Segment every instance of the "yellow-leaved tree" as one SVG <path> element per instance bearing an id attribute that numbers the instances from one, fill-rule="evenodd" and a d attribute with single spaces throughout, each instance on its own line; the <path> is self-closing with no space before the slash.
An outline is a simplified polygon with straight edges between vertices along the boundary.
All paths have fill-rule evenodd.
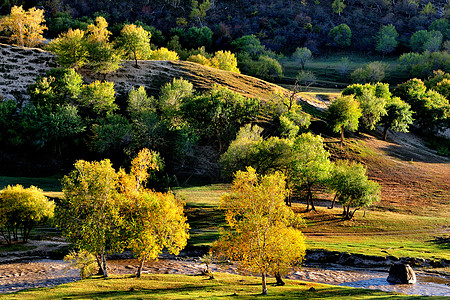
<path id="1" fill-rule="evenodd" d="M 132 162 L 132 167 L 129 175 L 122 169 L 118 172 L 119 178 L 120 193 L 123 198 L 123 210 L 122 214 L 124 222 L 124 232 L 126 232 L 126 244 L 138 258 L 140 262 L 136 276 L 140 278 L 145 261 L 151 259 L 155 260 L 165 247 L 172 254 L 176 255 L 186 246 L 189 236 L 188 232 L 189 226 L 186 222 L 186 218 L 183 211 L 183 204 L 171 193 L 159 193 L 145 188 L 145 183 L 149 176 L 148 170 L 157 170 L 161 164 L 161 160 L 158 154 L 143 148 Z"/>
<path id="2" fill-rule="evenodd" d="M 11 41 L 18 44 L 20 46 L 34 47 L 43 41 L 43 31 L 48 28 L 42 23 L 45 23 L 44 14 L 44 10 L 42 9 L 30 8 L 29 10 L 25 11 L 22 6 L 12 6 L 10 15 L 0 19 L 0 30 L 6 30 L 11 32 Z"/>
<path id="3" fill-rule="evenodd" d="M 220 207 L 225 210 L 225 218 L 231 230 L 224 230 L 219 240 L 214 243 L 213 251 L 219 259 L 229 259 L 238 262 L 238 270 L 245 273 L 260 273 L 262 278 L 262 293 L 267 295 L 267 286 L 266 279 L 269 274 L 276 276 L 282 284 L 281 276 L 287 273 L 291 267 L 300 264 L 305 254 L 305 247 L 303 233 L 296 228 L 304 225 L 303 220 L 294 214 L 290 208 L 285 205 L 284 200 L 288 193 L 286 187 L 285 176 L 278 172 L 260 177 L 252 167 L 247 167 L 247 171 L 236 171 L 231 193 L 222 196 Z"/>

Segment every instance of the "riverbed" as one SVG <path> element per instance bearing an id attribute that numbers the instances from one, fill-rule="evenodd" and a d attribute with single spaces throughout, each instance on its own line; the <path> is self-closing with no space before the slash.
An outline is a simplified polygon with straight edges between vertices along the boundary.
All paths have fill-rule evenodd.
<path id="1" fill-rule="evenodd" d="M 388 274 L 386 270 L 369 271 L 365 269 L 351 268 L 345 268 L 337 266 L 326 266 L 315 267 L 307 266 L 291 273 L 285 278 L 321 283 L 354 287 L 376 289 L 408 294 L 427 295 L 450 296 L 450 278 L 445 276 L 431 275 L 421 271 L 416 272 L 417 283 L 412 285 L 391 285 L 386 280 Z M 78 270 L 68 268 L 68 263 L 61 260 L 34 260 L 9 263 L 0 265 L 0 293 L 8 293 L 34 287 L 49 287 L 81 279 Z M 197 275 L 206 267 L 197 259 L 161 259 L 155 262 L 146 263 L 143 273 L 155 273 Z M 138 263 L 133 259 L 108 260 L 109 272 L 115 274 L 131 274 L 136 271 Z M 235 265 L 220 266 L 212 265 L 210 269 L 214 272 L 221 272 L 236 273 Z"/>

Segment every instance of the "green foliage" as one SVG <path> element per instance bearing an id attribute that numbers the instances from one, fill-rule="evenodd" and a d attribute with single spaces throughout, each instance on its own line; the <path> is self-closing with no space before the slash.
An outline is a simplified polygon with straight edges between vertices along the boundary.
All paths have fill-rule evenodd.
<path id="1" fill-rule="evenodd" d="M 385 110 L 386 103 L 390 98 L 389 85 L 387 84 L 378 83 L 374 85 L 368 84 L 363 85 L 357 84 L 349 86 L 342 91 L 342 95 L 354 95 L 355 99 L 359 102 L 362 113 L 360 121 L 361 125 L 368 129 L 373 130 L 381 119 L 382 116 L 386 115 L 386 108 Z"/>
<path id="2" fill-rule="evenodd" d="M 376 50 L 383 53 L 384 54 L 393 52 L 396 48 L 398 44 L 397 38 L 399 34 L 398 33 L 394 25 L 390 24 L 388 25 L 382 25 L 379 30 L 376 37 Z"/>
<path id="3" fill-rule="evenodd" d="M 404 71 L 409 73 L 411 77 L 421 78 L 425 78 L 432 74 L 432 72 L 440 69 L 446 72 L 450 72 L 450 54 L 448 51 L 432 52 L 426 51 L 422 54 L 414 53 L 406 53 L 400 56 L 399 62 Z"/>
<path id="4" fill-rule="evenodd" d="M 343 214 L 345 219 L 352 219 L 355 213 L 359 209 L 364 208 L 369 206 L 373 203 L 379 201 L 380 197 L 380 188 L 379 184 L 373 181 L 369 180 L 366 174 L 366 170 L 364 166 L 358 163 L 343 161 L 337 161 L 334 168 L 333 167 L 332 176 L 330 182 L 330 187 L 336 192 L 336 196 L 338 200 L 344 208 L 344 212 Z M 350 208 L 354 208 L 354 212 L 350 212 Z"/>
<path id="5" fill-rule="evenodd" d="M 242 272 L 250 272 L 262 274 L 262 286 L 263 294 L 267 294 L 266 276 L 270 274 L 279 276 L 287 273 L 291 267 L 301 262 L 305 254 L 304 238 L 301 232 L 293 227 L 297 227 L 302 224 L 302 220 L 295 216 L 293 212 L 284 204 L 284 200 L 288 193 L 285 186 L 285 177 L 279 173 L 259 177 L 254 169 L 249 167 L 246 172 L 238 171 L 233 182 L 232 192 L 222 197 L 220 207 L 225 210 L 226 221 L 231 228 L 223 231 L 221 237 L 213 246 L 215 254 L 220 258 L 229 259 L 233 261 L 238 261 L 238 270 Z"/>
<path id="6" fill-rule="evenodd" d="M 387 130 L 389 129 L 400 132 L 408 132 L 409 124 L 410 126 L 413 122 L 411 106 L 397 97 L 394 97 L 387 101 L 386 110 L 387 114 L 381 118 L 381 122 L 384 126 L 384 130 L 383 137 L 386 141 Z"/>
<path id="7" fill-rule="evenodd" d="M 150 41 L 151 33 L 143 29 L 143 27 L 132 24 L 128 24 L 123 27 L 120 33 L 120 37 L 116 41 L 119 46 L 119 49 L 124 53 L 126 58 L 135 60 L 137 67 L 137 59 L 147 59 L 151 51 L 150 46 Z"/>
<path id="8" fill-rule="evenodd" d="M 88 109 L 97 115 L 103 115 L 111 113 L 118 108 L 115 103 L 115 99 L 114 82 L 105 82 L 95 81 L 90 84 L 82 86 L 81 93 L 79 100 L 82 106 Z"/>
<path id="9" fill-rule="evenodd" d="M 207 11 L 211 8 L 212 4 L 209 0 L 205 0 L 200 4 L 199 5 L 199 1 L 193 0 L 191 3 L 192 9 L 190 14 L 190 18 L 199 22 L 200 27 L 204 27 L 203 26 L 202 22 L 206 16 Z"/>
<path id="10" fill-rule="evenodd" d="M 431 2 L 428 2 L 423 8 L 420 13 L 428 16 L 434 15 L 436 12 L 436 10 Z"/>
<path id="11" fill-rule="evenodd" d="M 218 86 L 213 86 L 209 92 L 191 97 L 186 98 L 182 105 L 181 111 L 183 118 L 194 128 L 198 135 L 206 139 L 213 139 L 218 143 L 220 152 L 229 143 L 241 126 L 253 120 L 258 114 L 260 105 L 259 100 L 245 97 L 224 87 Z"/>
<path id="12" fill-rule="evenodd" d="M 178 117 L 181 114 L 180 109 L 184 99 L 193 96 L 194 91 L 193 84 L 188 81 L 181 78 L 177 79 L 175 77 L 171 83 L 166 83 L 163 87 L 162 85 L 159 100 L 159 108 L 162 113 L 162 117 L 168 120 L 171 126 L 175 127 L 179 126 L 180 121 Z"/>
<path id="13" fill-rule="evenodd" d="M 32 102 L 38 106 L 44 106 L 53 110 L 58 105 L 73 104 L 80 95 L 82 87 L 82 77 L 72 69 L 53 69 L 48 72 L 48 76 L 44 77 L 39 77 L 34 84 L 31 84 L 28 89 Z"/>
<path id="14" fill-rule="evenodd" d="M 92 124 L 92 132 L 94 136 L 90 142 L 90 145 L 93 150 L 113 158 L 114 158 L 123 153 L 131 141 L 132 131 L 132 126 L 126 118 L 120 115 L 113 114 L 109 114 L 97 124 Z"/>
<path id="15" fill-rule="evenodd" d="M 307 201 L 307 210 L 309 210 L 309 204 L 311 204 L 311 209 L 315 210 L 313 199 L 313 189 L 325 183 L 328 179 L 331 168 L 331 163 L 329 159 L 330 154 L 324 149 L 323 140 L 320 136 L 315 136 L 310 133 L 306 133 L 299 136 L 294 140 L 292 150 L 292 160 L 289 166 L 289 173 L 290 181 L 292 182 L 294 190 L 297 194 L 304 194 Z"/>
<path id="16" fill-rule="evenodd" d="M 450 38 L 450 26 L 449 22 L 447 18 L 441 18 L 433 21 L 430 25 L 428 29 L 430 31 L 437 31 L 441 32 L 445 40 Z"/>
<path id="17" fill-rule="evenodd" d="M 58 62 L 62 67 L 69 68 L 79 68 L 83 66 L 87 61 L 88 57 L 88 52 L 87 45 L 85 39 L 85 32 L 79 29 L 74 30 L 70 29 L 68 31 L 59 35 L 58 38 L 52 40 L 48 45 L 48 49 L 57 55 Z"/>
<path id="18" fill-rule="evenodd" d="M 283 74 L 282 67 L 277 60 L 266 55 L 259 56 L 257 60 L 252 60 L 248 55 L 244 54 L 239 54 L 239 68 L 245 73 L 261 78 L 266 79 L 270 79 L 274 77 L 281 78 Z"/>
<path id="19" fill-rule="evenodd" d="M 60 206 L 57 207 L 56 214 L 57 223 L 67 240 L 75 244 L 79 250 L 85 250 L 95 256 L 103 275 L 107 277 L 106 260 L 106 255 L 121 250 L 123 246 L 120 240 L 120 227 L 122 220 L 119 213 L 120 209 L 120 201 L 117 195 L 117 175 L 109 160 L 105 160 L 98 162 L 89 162 L 80 160 L 75 163 L 75 169 L 63 178 L 62 182 L 64 197 Z"/>
<path id="20" fill-rule="evenodd" d="M 243 52 L 249 54 L 251 58 L 256 59 L 261 55 L 265 53 L 266 50 L 264 45 L 262 45 L 259 39 L 254 35 L 246 35 L 237 39 L 232 42 L 232 45 L 236 51 L 237 52 Z"/>
<path id="21" fill-rule="evenodd" d="M 85 279 L 92 275 L 96 274 L 98 270 L 97 262 L 95 256 L 84 250 L 78 252 L 72 251 L 64 257 L 64 261 L 68 261 L 70 267 L 74 267 L 80 269 L 80 275 L 81 279 Z"/>
<path id="22" fill-rule="evenodd" d="M 330 104 L 327 110 L 327 119 L 330 126 L 334 132 L 341 132 L 341 144 L 343 143 L 344 133 L 344 128 L 352 131 L 357 130 L 359 122 L 359 118 L 363 115 L 359 103 L 354 98 L 352 94 L 347 96 L 340 96 Z"/>
<path id="23" fill-rule="evenodd" d="M 292 59 L 299 62 L 301 65 L 303 70 L 304 68 L 305 70 L 305 64 L 312 59 L 312 54 L 310 50 L 308 48 L 304 47 L 303 48 L 297 47 L 295 52 L 292 55 Z"/>
<path id="24" fill-rule="evenodd" d="M 311 85 L 313 85 L 317 82 L 317 78 L 313 72 L 312 71 L 308 71 L 302 70 L 297 74 L 296 79 L 301 88 L 307 91 Z"/>
<path id="25" fill-rule="evenodd" d="M 24 188 L 20 185 L 9 186 L 0 191 L 0 230 L 1 234 L 5 239 L 8 244 L 10 244 L 14 241 L 18 241 L 19 232 L 24 243 L 28 240 L 31 230 L 41 222 L 53 217 L 55 205 L 53 201 L 49 201 L 44 195 L 42 190 L 34 186 L 28 188 Z"/>
<path id="26" fill-rule="evenodd" d="M 439 31 L 433 31 L 419 30 L 412 35 L 410 39 L 410 45 L 411 49 L 415 52 L 420 52 L 427 51 L 434 52 L 439 51 L 442 43 L 443 38 L 443 34 Z"/>
<path id="27" fill-rule="evenodd" d="M 345 23 L 337 26 L 331 29 L 329 33 L 329 37 L 334 41 L 334 43 L 343 48 L 348 47 L 351 45 L 351 41 L 352 33 L 350 27 L 346 24 Z M 335 0 L 338 1 L 340 0 Z"/>
<path id="28" fill-rule="evenodd" d="M 412 109 L 415 113 L 415 118 L 419 126 L 424 130 L 430 133 L 434 133 L 438 130 L 448 127 L 448 119 L 450 115 L 450 105 L 448 99 L 432 89 L 428 90 L 423 82 L 418 79 L 412 79 L 402 84 L 394 91 L 394 94 L 410 104 Z"/>
<path id="29" fill-rule="evenodd" d="M 127 110 L 129 114 L 132 118 L 139 115 L 147 112 L 151 112 L 156 110 L 156 100 L 152 97 L 148 97 L 145 89 L 142 85 L 138 89 L 132 88 L 128 95 L 128 105 Z"/>
<path id="30" fill-rule="evenodd" d="M 344 10 L 346 6 L 344 2 L 344 0 L 334 0 L 332 4 L 332 8 L 333 12 L 338 14 L 340 16 L 343 11 Z"/>
<path id="31" fill-rule="evenodd" d="M 352 82 L 365 83 L 369 82 L 372 83 L 384 80 L 385 75 L 385 71 L 387 66 L 383 62 L 377 61 L 368 64 L 363 67 L 356 69 L 351 75 Z"/>

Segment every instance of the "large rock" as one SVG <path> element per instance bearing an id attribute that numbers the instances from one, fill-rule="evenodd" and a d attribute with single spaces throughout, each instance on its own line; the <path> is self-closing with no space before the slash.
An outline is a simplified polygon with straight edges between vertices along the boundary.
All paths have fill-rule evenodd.
<path id="1" fill-rule="evenodd" d="M 415 274 L 413 270 L 410 266 L 409 264 L 393 264 L 390 268 L 389 273 L 389 277 L 388 275 L 387 281 L 394 284 L 412 284 L 416 283 L 416 278 Z"/>

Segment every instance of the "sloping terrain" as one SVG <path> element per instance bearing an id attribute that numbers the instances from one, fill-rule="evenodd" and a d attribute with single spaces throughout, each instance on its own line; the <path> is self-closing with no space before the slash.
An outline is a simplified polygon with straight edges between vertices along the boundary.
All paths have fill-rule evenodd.
<path id="1" fill-rule="evenodd" d="M 17 99 L 21 97 L 28 98 L 25 94 L 28 85 L 34 82 L 36 78 L 51 69 L 57 67 L 53 54 L 36 48 L 25 48 L 12 46 L 4 44 L 0 44 L 0 96 L 6 99 Z"/>
<path id="2" fill-rule="evenodd" d="M 271 93 L 275 91 L 280 90 L 287 93 L 289 91 L 274 84 L 249 76 L 227 71 L 220 70 L 185 61 L 140 61 L 137 67 L 133 61 L 122 61 L 122 68 L 106 76 L 106 80 L 114 82 L 116 91 L 119 95 L 126 96 L 133 87 L 144 86 L 150 94 L 157 96 L 161 86 L 175 78 L 183 78 L 193 83 L 195 90 L 207 90 L 214 84 L 219 84 L 227 87 L 236 92 L 248 97 L 258 97 L 264 100 L 269 99 Z M 37 76 L 44 75 L 49 69 L 57 67 L 53 53 L 34 48 L 25 48 L 0 44 L 0 93 L 6 100 L 21 97 L 28 98 L 25 93 L 28 85 L 34 82 Z M 89 83 L 95 80 L 103 80 L 103 75 L 96 75 L 81 69 L 84 80 Z M 324 108 L 323 104 L 310 99 L 302 98 L 302 100 L 316 106 Z"/>

